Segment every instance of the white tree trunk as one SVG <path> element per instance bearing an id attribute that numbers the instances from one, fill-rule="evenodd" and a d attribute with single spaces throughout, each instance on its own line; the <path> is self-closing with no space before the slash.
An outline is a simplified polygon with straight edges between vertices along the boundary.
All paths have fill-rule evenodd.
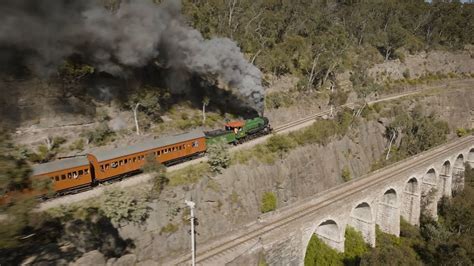
<path id="1" fill-rule="evenodd" d="M 140 103 L 137 103 L 133 109 L 134 115 L 135 124 L 136 128 L 136 134 L 139 135 L 140 135 L 140 133 L 138 121 L 138 108 L 140 105 Z"/>
<path id="2" fill-rule="evenodd" d="M 202 111 L 203 119 L 203 126 L 205 124 L 206 118 L 205 110 L 206 104 L 203 103 Z"/>
<path id="3" fill-rule="evenodd" d="M 396 136 L 395 132 L 393 132 L 390 140 L 388 151 L 386 155 L 386 158 L 384 159 L 388 160 L 391 150 L 392 145 L 394 140 L 395 140 L 395 136 Z"/>

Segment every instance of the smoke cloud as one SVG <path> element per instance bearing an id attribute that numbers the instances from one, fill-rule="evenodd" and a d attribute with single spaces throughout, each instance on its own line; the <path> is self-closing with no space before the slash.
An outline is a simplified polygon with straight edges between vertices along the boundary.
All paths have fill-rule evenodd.
<path id="1" fill-rule="evenodd" d="M 35 56 L 31 58 L 31 63 L 37 72 L 45 74 L 51 73 L 66 57 L 76 53 L 88 58 L 97 69 L 116 75 L 124 75 L 129 68 L 144 66 L 155 60 L 171 69 L 215 77 L 226 83 L 236 96 L 261 113 L 263 109 L 263 100 L 264 90 L 261 84 L 261 71 L 246 60 L 237 45 L 229 39 L 223 38 L 204 39 L 200 32 L 186 25 L 181 14 L 181 3 L 177 0 L 168 0 L 159 5 L 145 0 L 122 1 L 119 9 L 114 12 L 107 10 L 96 0 L 43 0 L 39 1 L 23 0 L 3 0 L 0 4 L 0 47 L 11 47 L 35 51 Z"/>

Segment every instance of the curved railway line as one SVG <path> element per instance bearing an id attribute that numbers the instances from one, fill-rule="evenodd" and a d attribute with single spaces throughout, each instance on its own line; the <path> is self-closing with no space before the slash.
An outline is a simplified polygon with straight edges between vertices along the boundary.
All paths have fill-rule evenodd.
<path id="1" fill-rule="evenodd" d="M 459 150 L 465 147 L 469 144 L 474 144 L 474 136 L 468 136 L 437 147 L 383 168 L 364 176 L 334 187 L 318 194 L 313 198 L 307 202 L 298 202 L 276 211 L 283 216 L 275 220 L 266 222 L 262 225 L 257 224 L 256 228 L 243 232 L 229 240 L 220 241 L 211 244 L 196 253 L 196 263 L 207 265 L 212 263 L 208 260 L 217 260 L 223 257 L 242 245 L 255 240 L 269 232 L 283 227 L 297 220 L 310 215 L 316 211 L 336 202 L 343 200 L 349 196 L 360 192 L 378 184 L 389 180 L 393 177 L 399 174 L 409 168 L 420 167 L 436 158 Z M 165 263 L 165 265 L 180 265 L 189 263 L 191 256 L 184 256 L 177 260 Z M 293 207 L 298 204 L 297 208 Z M 272 220 L 270 216 L 268 220 Z M 288 214 L 283 213 L 288 212 Z"/>
<path id="2" fill-rule="evenodd" d="M 150 180 L 151 176 L 147 174 L 138 174 L 133 176 L 112 184 L 91 188 L 90 189 L 77 194 L 73 194 L 51 199 L 44 202 L 40 206 L 40 210 L 43 210 L 59 206 L 62 204 L 67 204 L 77 202 L 100 195 L 106 187 L 110 186 L 129 187 Z M 303 128 L 310 125 L 317 119 L 330 114 L 332 110 L 327 110 L 321 112 L 274 127 L 273 133 L 278 134 L 285 133 Z M 434 89 L 446 87 L 446 84 L 433 86 L 427 89 L 419 89 L 407 92 L 389 95 L 386 95 L 381 98 L 367 102 L 368 105 L 380 102 L 388 101 L 405 97 Z M 264 141 L 271 136 L 271 134 L 256 138 L 237 146 L 231 148 L 231 151 L 250 147 Z M 199 158 L 168 167 L 169 171 L 177 170 L 188 166 L 206 161 L 208 157 Z M 361 105 L 355 103 L 348 103 L 341 106 L 334 108 L 333 112 L 335 113 L 344 108 L 354 108 Z M 474 81 L 470 79 L 468 80 L 457 80 L 448 82 L 451 85 L 455 85 L 461 83 L 473 83 Z"/>

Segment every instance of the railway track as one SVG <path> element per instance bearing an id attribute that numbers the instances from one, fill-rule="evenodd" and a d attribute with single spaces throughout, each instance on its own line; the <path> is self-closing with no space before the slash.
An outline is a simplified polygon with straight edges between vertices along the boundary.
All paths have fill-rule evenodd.
<path id="1" fill-rule="evenodd" d="M 44 202 L 40 205 L 40 210 L 44 210 L 66 204 L 82 201 L 82 200 L 98 196 L 103 192 L 104 186 L 92 188 L 90 190 L 75 194 L 68 195 L 48 200 Z M 275 127 L 273 131 L 275 133 L 283 133 L 299 127 L 305 124 L 309 125 L 315 120 L 331 113 L 331 110 L 327 110 L 299 119 L 295 120 L 280 126 Z M 106 186 L 117 186 L 123 188 L 132 186 L 150 180 L 151 176 L 147 174 L 140 174 Z M 388 101 L 396 99 L 426 91 L 428 89 L 419 89 L 413 91 L 385 96 L 385 97 L 367 102 L 368 105 L 380 102 Z M 189 161 L 169 167 L 167 171 L 174 171 L 188 166 L 206 161 L 208 157 L 203 157 Z M 243 149 L 264 141 L 272 135 L 265 135 L 230 149 L 233 150 Z M 354 108 L 361 105 L 359 104 L 353 103 L 350 103 L 334 108 L 333 112 L 334 114 L 344 108 Z M 467 81 L 461 80 L 452 82 L 453 84 L 464 83 Z M 445 87 L 445 85 L 432 86 L 430 89 Z"/>
<path id="2" fill-rule="evenodd" d="M 284 216 L 274 220 L 270 217 L 263 225 L 257 225 L 238 235 L 226 240 L 214 243 L 208 245 L 196 254 L 196 262 L 205 265 L 212 264 L 212 260 L 216 261 L 237 250 L 239 246 L 255 244 L 255 240 L 274 230 L 276 230 L 288 225 L 292 222 L 310 215 L 319 210 L 329 205 L 343 200 L 348 197 L 371 187 L 387 181 L 396 176 L 405 172 L 408 176 L 408 169 L 425 166 L 426 164 L 439 157 L 450 155 L 469 145 L 474 145 L 474 136 L 469 136 L 437 147 L 391 165 L 364 176 L 332 188 L 317 195 L 313 198 L 304 202 L 296 203 L 281 209 L 277 212 Z M 165 265 L 180 265 L 189 263 L 191 256 L 184 256 L 177 260 L 165 263 Z M 299 205 L 295 209 L 294 205 Z"/>

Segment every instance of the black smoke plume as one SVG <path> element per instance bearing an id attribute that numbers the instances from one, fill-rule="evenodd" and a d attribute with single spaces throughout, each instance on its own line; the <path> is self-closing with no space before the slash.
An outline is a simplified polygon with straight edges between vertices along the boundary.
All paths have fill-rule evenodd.
<path id="1" fill-rule="evenodd" d="M 261 82 L 261 71 L 246 60 L 237 45 L 229 39 L 223 38 L 204 39 L 200 33 L 186 24 L 181 13 L 181 3 L 177 0 L 168 0 L 158 5 L 146 0 L 122 1 L 119 8 L 113 12 L 104 8 L 98 0 L 2 0 L 0 4 L 0 47 L 13 47 L 17 49 L 26 49 L 34 52 L 34 56 L 29 57 L 29 62 L 38 73 L 49 74 L 55 71 L 65 58 L 73 54 L 80 54 L 87 58 L 96 69 L 115 75 L 126 75 L 127 69 L 144 66 L 153 62 L 176 71 L 182 71 L 215 77 L 226 84 L 234 94 L 259 112 L 263 111 L 263 98 L 264 92 Z"/>

